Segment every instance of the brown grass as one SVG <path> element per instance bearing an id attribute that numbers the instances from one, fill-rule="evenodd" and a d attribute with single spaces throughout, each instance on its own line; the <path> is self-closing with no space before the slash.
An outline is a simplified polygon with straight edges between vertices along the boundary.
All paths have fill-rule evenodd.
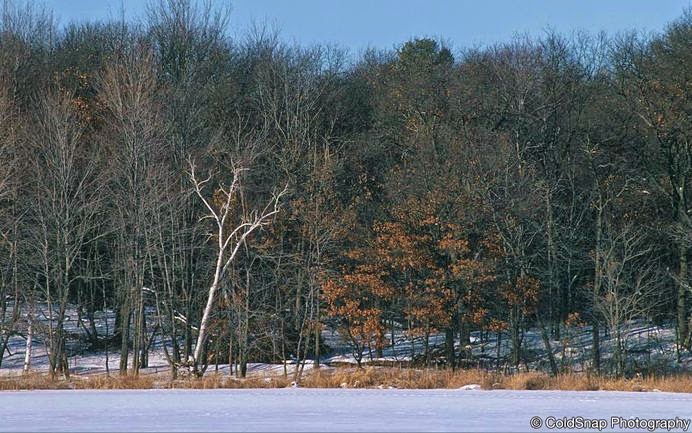
<path id="1" fill-rule="evenodd" d="M 73 389 L 151 389 L 157 387 L 155 378 L 150 375 L 131 376 L 133 375 L 122 376 L 94 375 L 88 377 L 72 376 L 75 378 L 71 381 L 74 385 Z"/>
<path id="2" fill-rule="evenodd" d="M 460 370 L 453 372 L 449 370 L 397 368 L 391 367 L 369 367 L 361 369 L 350 367 L 337 368 L 324 368 L 303 376 L 300 386 L 314 388 L 351 388 L 454 389 L 471 384 L 479 384 L 483 389 L 538 390 L 571 390 L 582 391 L 593 390 L 624 391 L 656 391 L 692 393 L 692 373 L 629 379 L 619 379 L 582 374 L 568 374 L 552 377 L 543 373 L 522 373 L 507 375 L 481 370 Z M 216 374 L 209 374 L 202 378 L 191 378 L 172 380 L 163 375 L 117 376 L 96 375 L 88 376 L 73 375 L 70 379 L 51 379 L 48 375 L 42 374 L 0 376 L 0 390 L 65 389 L 141 389 L 164 388 L 197 389 L 242 388 L 283 388 L 289 386 L 293 378 L 280 376 L 265 377 L 253 376 L 242 379 Z"/>
<path id="3" fill-rule="evenodd" d="M 68 381 L 58 380 L 52 380 L 49 375 L 32 373 L 28 375 L 19 375 L 5 376 L 0 378 L 0 391 L 36 390 L 39 389 L 71 389 L 70 383 Z"/>
<path id="4" fill-rule="evenodd" d="M 454 372 L 447 370 L 423 370 L 369 367 L 364 369 L 341 368 L 332 373 L 317 372 L 305 377 L 301 384 L 305 387 L 328 388 L 342 387 L 347 388 L 379 388 L 429 389 L 441 388 L 456 389 L 465 385 L 476 384 L 487 390 L 498 389 L 521 390 L 559 390 L 590 391 L 597 390 L 686 392 L 692 394 L 692 373 L 665 376 L 629 379 L 619 379 L 581 374 L 566 374 L 553 377 L 544 373 L 520 373 L 507 375 L 481 370 L 461 370 Z"/>
<path id="5" fill-rule="evenodd" d="M 155 388 L 156 382 L 154 377 L 148 376 L 109 376 L 105 375 L 83 376 L 72 375 L 70 379 L 60 378 L 52 379 L 48 374 L 32 373 L 27 375 L 15 375 L 0 377 L 0 391 L 34 390 L 43 389 L 59 390 L 62 389 L 148 389 Z"/>
<path id="6" fill-rule="evenodd" d="M 196 389 L 216 389 L 223 388 L 232 389 L 255 388 L 284 388 L 290 385 L 291 380 L 282 376 L 268 377 L 251 377 L 239 379 L 239 378 L 225 376 L 220 374 L 208 374 L 201 378 L 193 378 L 181 379 L 164 383 L 162 387 L 167 388 Z"/>
<path id="7" fill-rule="evenodd" d="M 413 389 L 455 388 L 472 383 L 481 383 L 491 374 L 480 370 L 463 370 L 455 372 L 447 370 L 423 370 L 403 368 L 371 367 L 361 369 L 351 368 L 339 368 L 332 372 L 326 372 L 318 371 L 304 377 L 301 383 L 303 387 L 326 388 L 358 388 L 387 387 Z"/>

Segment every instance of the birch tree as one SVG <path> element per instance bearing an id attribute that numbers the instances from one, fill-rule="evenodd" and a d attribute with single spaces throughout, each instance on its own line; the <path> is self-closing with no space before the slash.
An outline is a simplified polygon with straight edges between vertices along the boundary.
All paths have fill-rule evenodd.
<path id="1" fill-rule="evenodd" d="M 215 250 L 215 262 L 211 284 L 208 290 L 206 302 L 202 314 L 191 366 L 195 374 L 202 375 L 200 367 L 205 351 L 208 327 L 213 313 L 216 297 L 223 280 L 242 246 L 247 242 L 250 235 L 258 229 L 270 223 L 272 217 L 280 211 L 280 200 L 286 192 L 286 188 L 279 192 L 273 194 L 271 198 L 263 208 L 253 210 L 247 213 L 238 213 L 240 199 L 242 188 L 242 175 L 247 169 L 235 164 L 231 164 L 230 185 L 219 184 L 210 198 L 207 194 L 206 188 L 214 178 L 214 172 L 203 179 L 198 176 L 195 162 L 190 157 L 188 175 L 195 193 L 206 209 L 203 219 L 211 219 L 213 223 L 213 229 L 209 236 L 216 241 Z"/>

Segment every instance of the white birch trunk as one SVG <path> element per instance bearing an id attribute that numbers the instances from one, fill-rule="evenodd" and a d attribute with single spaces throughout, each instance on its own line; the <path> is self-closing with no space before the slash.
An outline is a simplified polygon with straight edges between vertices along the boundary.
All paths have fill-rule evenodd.
<path id="1" fill-rule="evenodd" d="M 31 365 L 31 359 L 33 344 L 33 314 L 30 312 L 28 316 L 28 326 L 26 344 L 25 355 L 23 367 L 23 372 L 24 374 L 28 373 Z"/>
<path id="2" fill-rule="evenodd" d="M 214 278 L 209 290 L 206 304 L 201 318 L 199 330 L 193 355 L 192 364 L 195 373 L 199 374 L 198 368 L 202 357 L 207 336 L 207 329 L 213 309 L 216 293 L 227 270 L 233 261 L 239 249 L 249 235 L 256 229 L 266 224 L 270 218 L 279 211 L 278 205 L 281 197 L 286 192 L 286 188 L 279 193 L 274 195 L 266 207 L 260 212 L 250 212 L 251 220 L 238 222 L 234 229 L 227 228 L 227 222 L 230 216 L 232 200 L 238 192 L 240 174 L 244 169 L 234 167 L 232 184 L 227 188 L 218 188 L 224 195 L 224 203 L 217 211 L 205 197 L 202 191 L 205 184 L 211 180 L 211 175 L 204 180 L 198 180 L 195 173 L 195 163 L 189 159 L 190 169 L 189 175 L 195 192 L 210 213 L 206 216 L 216 221 L 218 247 Z"/>

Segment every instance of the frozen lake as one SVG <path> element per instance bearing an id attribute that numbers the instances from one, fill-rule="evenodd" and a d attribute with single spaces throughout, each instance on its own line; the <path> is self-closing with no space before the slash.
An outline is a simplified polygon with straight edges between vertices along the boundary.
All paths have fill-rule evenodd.
<path id="1" fill-rule="evenodd" d="M 560 419 L 565 417 L 604 418 L 610 421 L 611 415 L 626 418 L 692 418 L 692 394 L 600 392 L 511 391 L 413 390 L 273 389 L 251 390 L 148 390 L 126 391 L 44 391 L 0 392 L 0 431 L 304 431 L 528 431 L 530 418 L 540 416 L 543 423 L 550 416 Z"/>

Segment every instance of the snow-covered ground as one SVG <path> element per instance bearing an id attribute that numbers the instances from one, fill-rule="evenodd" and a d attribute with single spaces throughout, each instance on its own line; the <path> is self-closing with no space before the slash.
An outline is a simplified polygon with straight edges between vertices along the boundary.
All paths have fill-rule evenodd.
<path id="1" fill-rule="evenodd" d="M 683 423 L 692 417 L 692 394 L 602 392 L 508 391 L 416 390 L 258 389 L 254 390 L 159 390 L 137 391 L 37 391 L 0 393 L 0 431 L 531 431 L 531 417 L 540 417 L 544 432 L 548 416 L 560 421 L 564 418 L 604 419 L 610 424 L 611 417 L 650 419 L 679 419 Z M 647 431 L 642 428 L 626 431 Z M 609 424 L 605 431 L 614 430 Z"/>
<path id="2" fill-rule="evenodd" d="M 628 375 L 648 371 L 683 372 L 692 370 L 692 354 L 684 350 L 678 363 L 673 324 L 660 326 L 644 321 L 634 321 L 623 325 L 621 329 L 627 351 L 627 362 L 626 371 Z M 70 335 L 67 342 L 69 356 L 68 361 L 71 371 L 78 374 L 93 374 L 106 372 L 106 359 L 110 370 L 117 370 L 119 363 L 119 355 L 116 344 L 111 343 L 107 357 L 105 348 L 89 348 L 84 339 L 87 322 L 72 305 L 68 310 L 65 325 L 66 332 Z M 552 340 L 551 344 L 554 355 L 560 367 L 568 371 L 580 372 L 589 368 L 592 346 L 592 335 L 590 326 L 563 328 L 560 340 Z M 468 367 L 502 368 L 507 371 L 513 371 L 507 359 L 511 351 L 510 340 L 506 334 L 502 337 L 498 351 L 498 339 L 495 333 L 474 332 L 465 347 L 472 355 L 468 362 Z M 394 344 L 384 348 L 382 358 L 370 358 L 375 354 L 367 349 L 363 355 L 363 363 L 405 363 L 411 361 L 413 352 L 414 357 L 422 355 L 425 344 L 422 338 L 410 339 L 400 327 L 394 334 Z M 15 327 L 15 333 L 11 335 L 0 369 L 0 374 L 20 372 L 23 366 L 26 341 L 26 313 L 23 308 L 22 318 Z M 535 328 L 524 332 L 520 370 L 526 369 L 548 371 L 548 356 L 540 334 Z M 323 338 L 330 350 L 321 357 L 322 365 L 356 364 L 351 350 L 336 330 L 327 327 L 323 332 Z M 33 371 L 46 371 L 48 367 L 47 350 L 44 339 L 47 323 L 47 305 L 39 304 L 35 315 L 41 325 L 34 336 L 34 346 L 31 363 Z M 149 368 L 143 370 L 143 374 L 164 372 L 169 368 L 163 352 L 161 334 L 156 333 L 149 356 Z M 111 310 L 95 313 L 95 327 L 100 338 L 112 336 L 115 325 L 115 316 Z M 604 371 L 611 371 L 615 340 L 612 332 L 601 334 L 601 349 Z M 283 365 L 251 364 L 248 372 L 262 374 L 283 373 Z M 429 345 L 439 356 L 443 356 L 444 334 L 430 335 Z M 228 371 L 228 366 L 220 366 L 221 372 Z M 287 365 L 286 369 L 290 373 L 295 366 Z M 151 325 L 157 322 L 151 317 L 147 322 Z M 462 344 L 456 340 L 457 351 Z M 393 340 L 388 333 L 386 341 Z M 309 369 L 312 363 L 308 362 L 305 367 Z M 148 311 L 149 315 L 154 315 L 155 311 Z M 3 328 L 0 322 L 0 337 Z M 212 372 L 216 366 L 210 366 Z"/>

